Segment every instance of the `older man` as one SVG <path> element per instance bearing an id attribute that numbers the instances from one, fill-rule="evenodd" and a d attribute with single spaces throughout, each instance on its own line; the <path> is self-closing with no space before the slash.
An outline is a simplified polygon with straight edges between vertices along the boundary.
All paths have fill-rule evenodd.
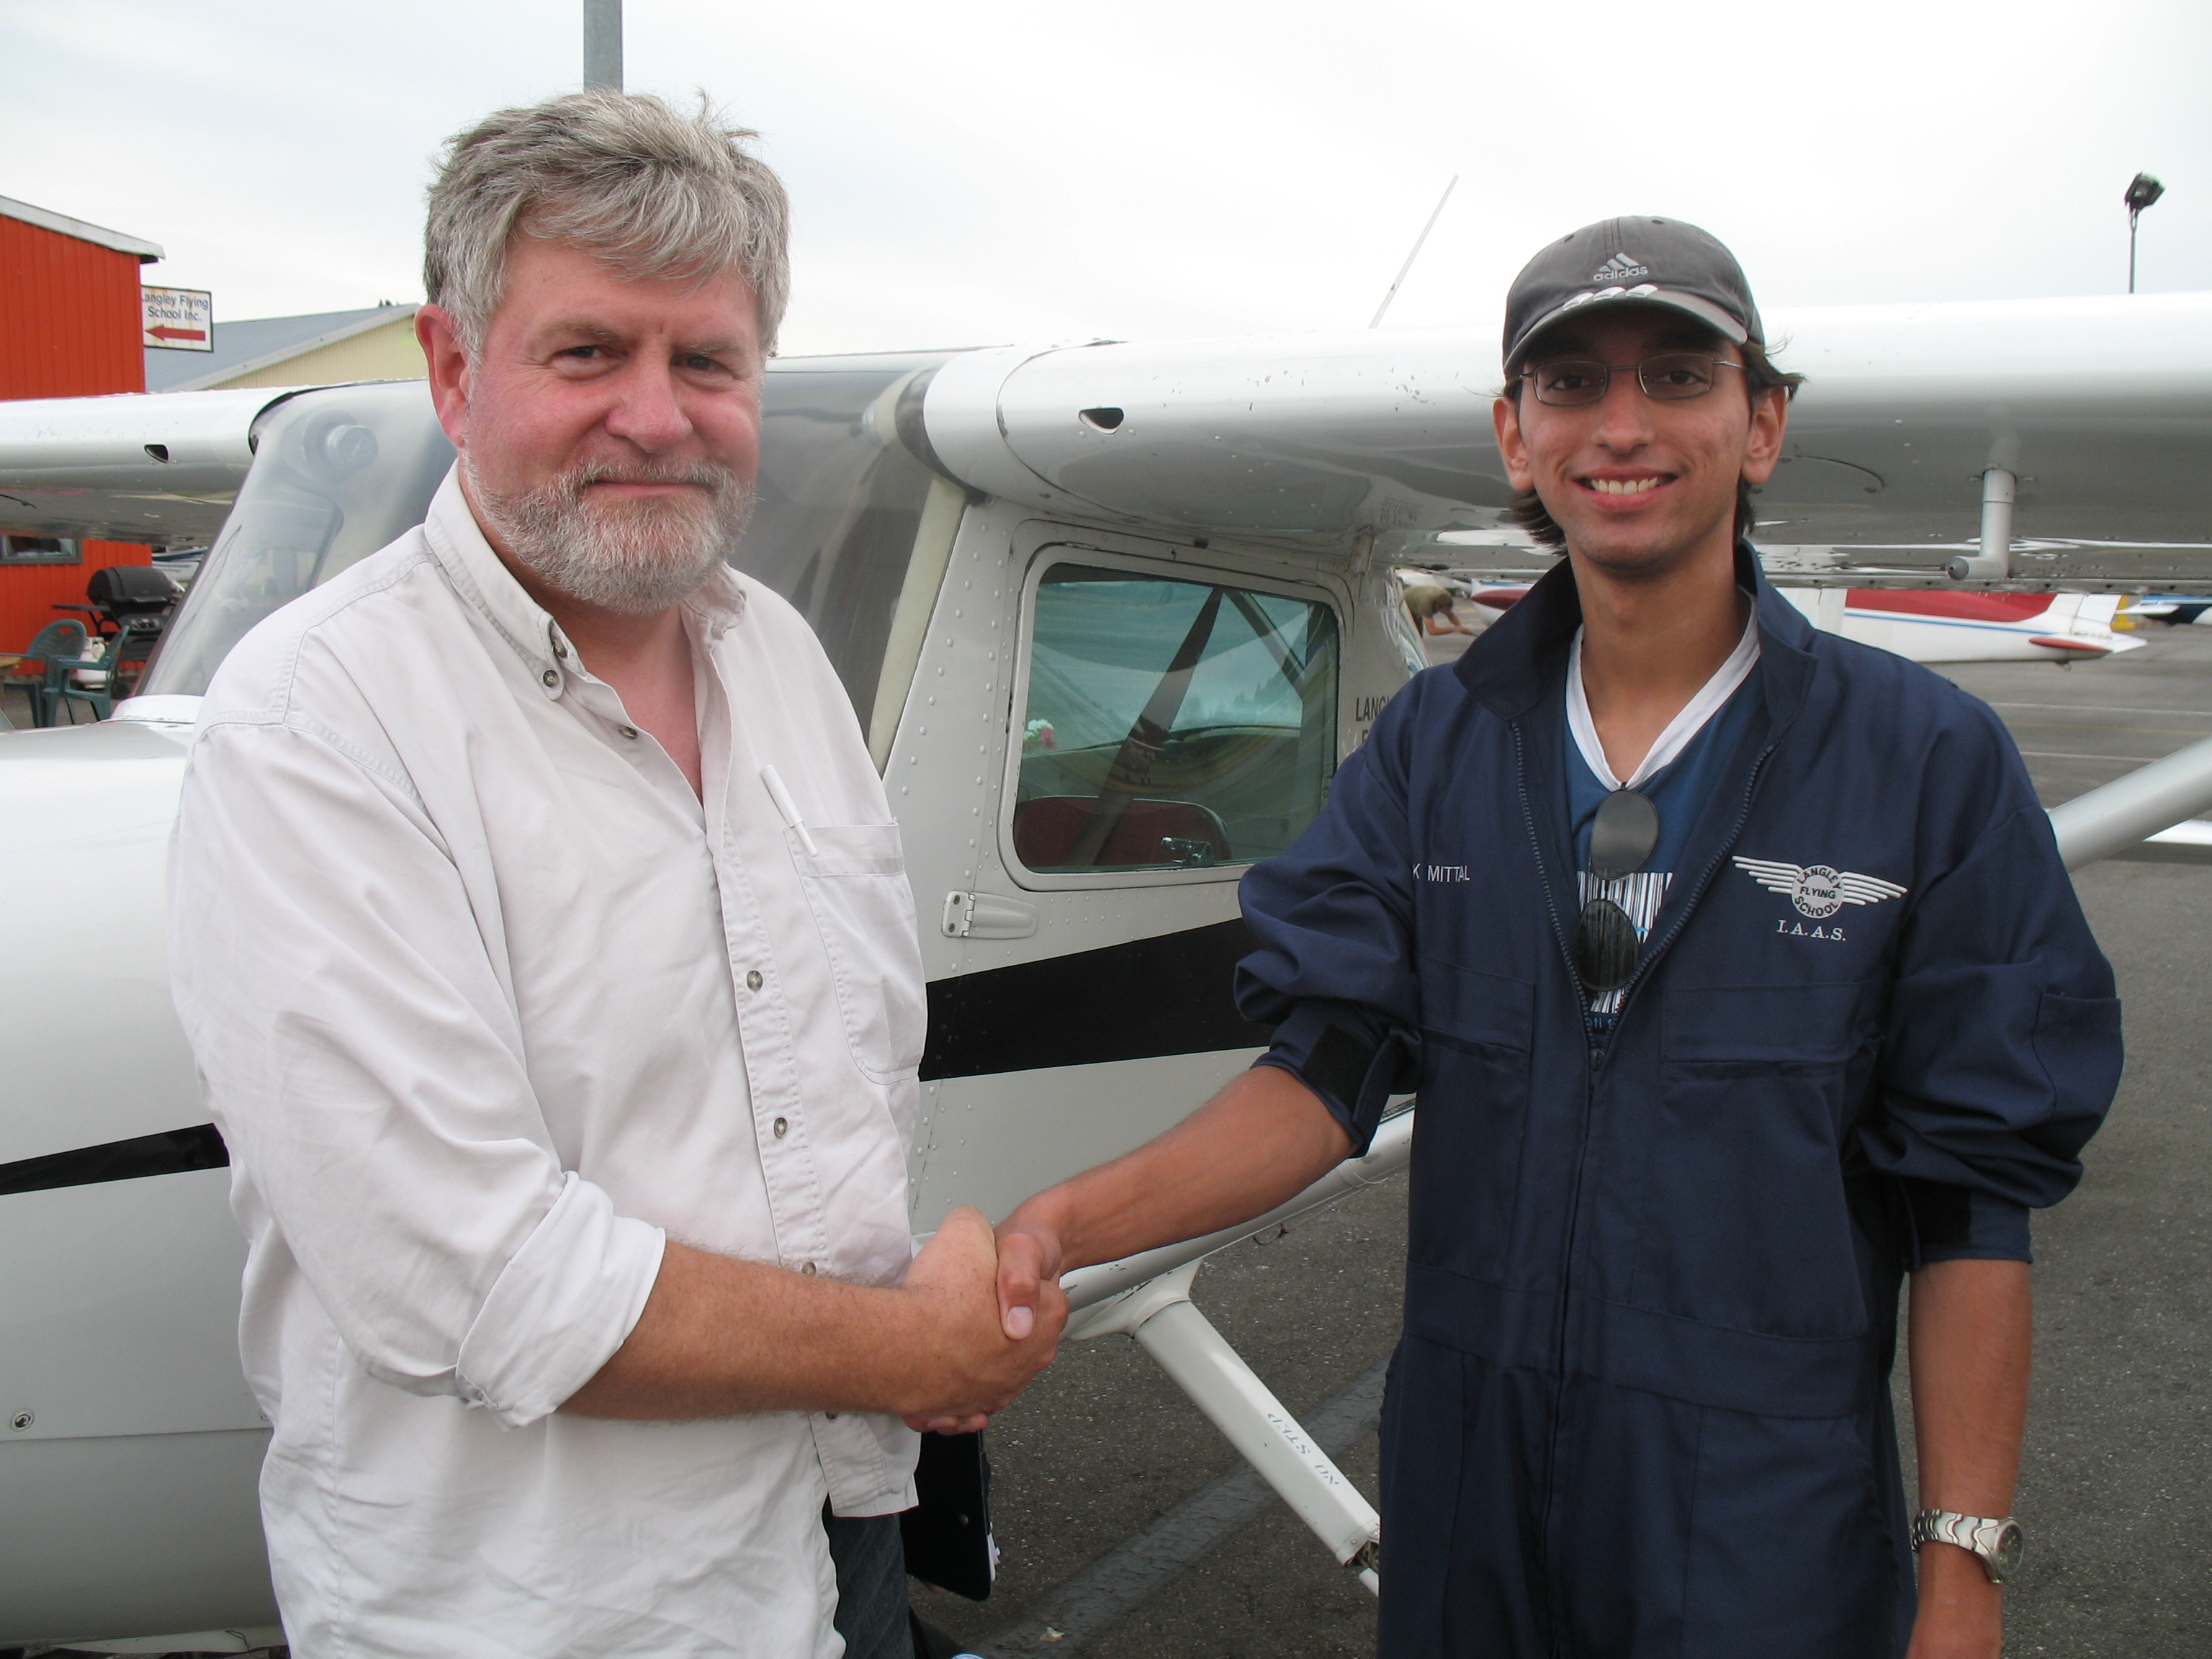
<path id="1" fill-rule="evenodd" d="M 216 676 L 195 739 L 173 852 L 172 939 L 179 1005 L 234 1162 L 234 1204 L 250 1240 L 241 1336 L 248 1375 L 275 1430 L 262 1487 L 271 1560 L 288 1632 L 301 1655 L 831 1655 L 896 1653 L 906 1627 L 894 1513 L 911 1504 L 915 1424 L 969 1424 L 1003 1405 L 1049 1357 L 1062 1309 L 1011 1340 L 996 1317 L 988 1228 L 958 1211 L 910 1264 L 906 1164 L 925 1012 L 899 836 L 844 695 L 801 619 L 724 562 L 745 520 L 757 456 L 760 379 L 787 293 L 784 194 L 735 131 L 643 98 L 592 93 L 495 115 L 455 141 L 431 192 L 421 335 L 439 414 L 460 456 L 421 527 L 254 629 Z M 842 1616 L 830 1534 L 848 1566 Z"/>

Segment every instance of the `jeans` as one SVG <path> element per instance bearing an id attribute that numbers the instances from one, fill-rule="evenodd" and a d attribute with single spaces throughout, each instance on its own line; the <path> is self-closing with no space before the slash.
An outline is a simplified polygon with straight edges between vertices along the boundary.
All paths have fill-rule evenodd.
<path id="1" fill-rule="evenodd" d="M 823 1522 L 836 1572 L 839 1601 L 833 1626 L 846 1641 L 848 1659 L 912 1659 L 914 1650 L 908 1619 L 908 1599 L 903 1548 L 897 1515 L 857 1518 L 836 1517 L 825 1504 Z"/>

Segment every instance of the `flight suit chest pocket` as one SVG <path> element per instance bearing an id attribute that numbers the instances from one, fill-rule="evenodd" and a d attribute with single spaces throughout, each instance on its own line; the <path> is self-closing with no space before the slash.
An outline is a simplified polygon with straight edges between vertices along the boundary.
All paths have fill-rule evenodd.
<path id="1" fill-rule="evenodd" d="M 1436 957 L 1422 955 L 1418 963 L 1421 998 L 1421 1025 L 1425 1034 L 1456 1046 L 1468 1045 L 1526 1053 L 1530 1049 L 1534 1018 L 1534 986 L 1530 981 L 1473 969 Z"/>
<path id="2" fill-rule="evenodd" d="M 1668 988 L 1662 1003 L 1658 1109 L 1650 1118 L 1631 1302 L 1703 1322 L 1776 1337 L 1832 1338 L 1859 1335 L 1866 1326 L 1843 1176 L 1842 1147 L 1872 1062 L 1876 987 L 1853 983 Z"/>
<path id="3" fill-rule="evenodd" d="M 1416 1263 L 1498 1284 L 1512 1279 L 1530 1091 L 1534 985 L 1425 956 L 1419 958 L 1422 1069 L 1409 1230 L 1410 1259 Z"/>
<path id="4" fill-rule="evenodd" d="M 829 961 L 835 1000 L 854 1061 L 870 1080 L 884 1085 L 916 1074 L 926 1036 L 927 1018 L 913 899 L 904 867 L 899 827 L 887 824 L 809 826 L 816 851 L 808 853 L 793 831 L 786 839 Z"/>
<path id="5" fill-rule="evenodd" d="M 1847 1060 L 1860 1048 L 1869 1020 L 1860 1007 L 1866 988 L 1856 983 L 1668 988 L 1662 1007 L 1662 1058 L 1668 1062 L 1741 1062 L 1780 1064 L 1836 1064 Z"/>

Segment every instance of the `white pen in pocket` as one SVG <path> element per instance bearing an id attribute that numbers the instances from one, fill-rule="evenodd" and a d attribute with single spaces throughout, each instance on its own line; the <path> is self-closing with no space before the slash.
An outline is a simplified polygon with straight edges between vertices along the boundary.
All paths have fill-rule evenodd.
<path id="1" fill-rule="evenodd" d="M 773 765 L 762 768 L 761 776 L 772 800 L 786 823 L 796 835 L 805 853 L 811 857 L 819 857 L 819 850 L 799 811 L 793 798 Z"/>

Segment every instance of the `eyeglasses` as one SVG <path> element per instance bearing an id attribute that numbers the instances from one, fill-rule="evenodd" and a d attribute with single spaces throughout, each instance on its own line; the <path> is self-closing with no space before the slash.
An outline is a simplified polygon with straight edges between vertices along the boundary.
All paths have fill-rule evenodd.
<path id="1" fill-rule="evenodd" d="M 1641 943 L 1634 922 L 1623 908 L 1608 897 L 1595 896 L 1583 905 L 1576 927 L 1571 954 L 1575 969 L 1587 992 L 1595 996 L 1622 988 L 1634 973 Z M 1625 787 L 1611 792 L 1600 805 L 1591 829 L 1590 876 L 1599 884 L 1618 879 L 1638 871 L 1654 853 L 1661 822 L 1649 798 Z"/>
<path id="2" fill-rule="evenodd" d="M 1522 368 L 1520 374 L 1532 381 L 1538 402 L 1552 406 L 1571 407 L 1592 405 L 1606 397 L 1613 373 L 1634 370 L 1644 394 L 1657 401 L 1681 401 L 1702 397 L 1712 389 L 1717 369 L 1724 368 L 1742 372 L 1745 365 L 1703 354 L 1680 352 L 1657 355 L 1634 365 L 1608 365 L 1594 360 L 1564 359 Z"/>

